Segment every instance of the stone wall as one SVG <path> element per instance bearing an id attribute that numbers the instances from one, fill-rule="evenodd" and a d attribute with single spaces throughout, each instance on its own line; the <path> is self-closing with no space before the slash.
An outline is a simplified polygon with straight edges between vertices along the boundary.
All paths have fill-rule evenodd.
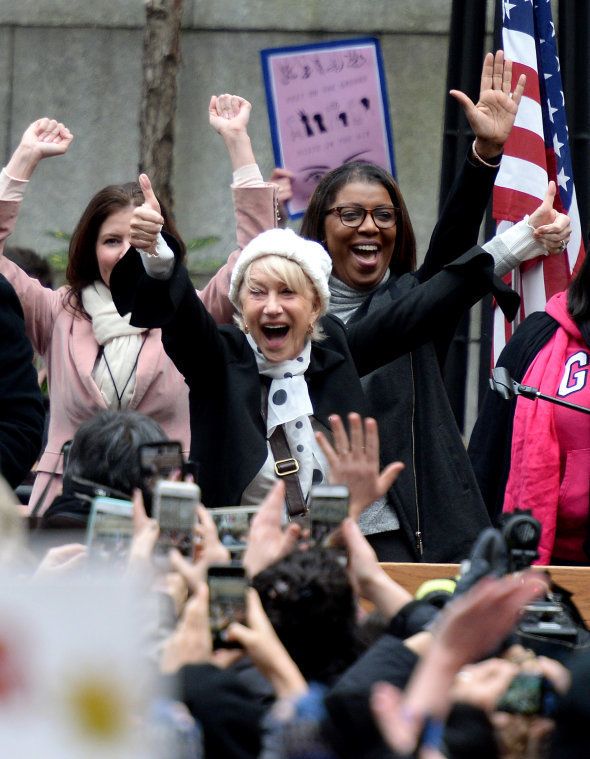
<path id="1" fill-rule="evenodd" d="M 212 236 L 219 239 L 191 256 L 192 271 L 211 272 L 233 247 L 233 218 L 229 188 L 230 166 L 219 137 L 207 126 L 207 106 L 211 93 L 237 92 L 254 103 L 250 133 L 264 175 L 270 174 L 273 164 L 259 54 L 264 48 L 359 36 L 377 36 L 381 41 L 386 72 L 398 178 L 414 222 L 420 251 L 424 253 L 437 213 L 451 0 L 185 0 L 174 172 L 177 222 L 186 241 Z M 60 236 L 72 229 L 89 197 L 99 188 L 111 182 L 128 181 L 136 176 L 138 160 L 138 124 L 144 9 L 142 0 L 0 0 L 0 155 L 7 159 L 25 127 L 34 119 L 47 114 L 65 122 L 76 135 L 69 155 L 42 163 L 27 193 L 13 242 L 50 254 L 68 246 Z M 473 418 L 474 390 L 469 405 Z"/>
<path id="2" fill-rule="evenodd" d="M 445 88 L 450 0 L 377 1 L 317 0 L 296 3 L 278 0 L 185 0 L 174 175 L 178 224 L 185 238 L 218 237 L 219 241 L 202 249 L 200 268 L 223 259 L 232 246 L 232 211 L 229 191 L 230 167 L 220 140 L 207 125 L 207 107 L 210 94 L 229 91 L 241 94 L 254 103 L 251 130 L 255 150 L 264 173 L 269 174 L 273 164 L 259 54 L 262 48 L 373 34 L 381 39 L 388 84 L 397 173 L 417 231 L 420 249 L 424 249 L 436 218 Z M 138 163 L 138 119 L 144 10 L 142 0 L 77 0 L 21 0 L 17 3 L 1 0 L 0 9 L 0 155 L 8 157 L 28 123 L 45 114 L 63 120 L 77 136 L 68 156 L 41 165 L 28 192 L 13 242 L 33 247 L 46 254 L 63 246 L 51 233 L 71 231 L 87 199 L 102 185 L 135 177 Z"/>

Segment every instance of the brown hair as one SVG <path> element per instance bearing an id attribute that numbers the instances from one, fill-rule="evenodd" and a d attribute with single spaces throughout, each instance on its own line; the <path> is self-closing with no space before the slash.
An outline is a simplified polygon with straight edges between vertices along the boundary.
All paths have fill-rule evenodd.
<path id="1" fill-rule="evenodd" d="M 70 240 L 66 273 L 66 280 L 70 288 L 65 298 L 66 307 L 86 317 L 81 301 L 81 290 L 101 278 L 96 253 L 96 244 L 100 227 L 109 216 L 129 206 L 137 207 L 143 204 L 145 198 L 138 182 L 129 183 L 109 185 L 100 190 L 92 197 L 77 224 Z M 161 213 L 164 219 L 163 229 L 176 238 L 180 247 L 182 260 L 186 254 L 186 248 L 179 235 L 175 223 L 164 207 L 161 207 Z"/>
<path id="2" fill-rule="evenodd" d="M 302 221 L 300 236 L 322 243 L 330 253 L 325 241 L 325 219 L 327 210 L 332 206 L 339 191 L 346 185 L 352 182 L 360 182 L 382 185 L 388 193 L 396 210 L 397 232 L 392 256 L 389 268 L 392 273 L 398 276 L 414 270 L 416 266 L 416 241 L 409 215 L 399 187 L 391 175 L 380 167 L 374 164 L 357 161 L 344 163 L 324 176 L 313 193 Z"/>

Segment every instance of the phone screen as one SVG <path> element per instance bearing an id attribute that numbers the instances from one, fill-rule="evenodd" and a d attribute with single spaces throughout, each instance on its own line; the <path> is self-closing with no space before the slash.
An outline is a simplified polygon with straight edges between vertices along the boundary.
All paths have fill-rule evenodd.
<path id="1" fill-rule="evenodd" d="M 93 500 L 87 530 L 87 542 L 90 556 L 94 559 L 118 566 L 126 563 L 133 535 L 132 502 L 105 497 L 98 497 Z"/>
<path id="2" fill-rule="evenodd" d="M 243 553 L 247 545 L 247 539 L 251 522 L 260 507 L 254 506 L 238 507 L 221 507 L 208 510 L 215 523 L 220 541 L 230 552 L 238 554 Z"/>
<path id="3" fill-rule="evenodd" d="M 246 624 L 246 592 L 248 583 L 243 568 L 238 566 L 211 566 L 208 572 L 210 624 L 214 648 L 231 648 L 240 647 L 237 643 L 227 640 L 226 634 L 228 625 L 234 621 Z"/>
<path id="4" fill-rule="evenodd" d="M 349 498 L 349 492 L 347 486 L 318 485 L 311 488 L 310 497 L 311 539 L 316 545 L 331 547 L 331 541 L 335 531 L 348 514 Z"/>
<path id="5" fill-rule="evenodd" d="M 171 482 L 159 480 L 156 484 L 154 494 L 154 515 L 160 525 L 160 533 L 158 544 L 161 551 L 167 554 L 170 548 L 177 548 L 184 556 L 192 556 L 194 539 L 193 533 L 196 517 L 196 507 L 200 500 L 200 489 L 195 483 Z"/>
<path id="6" fill-rule="evenodd" d="M 548 716 L 553 713 L 556 701 L 555 692 L 549 681 L 540 674 L 521 672 L 514 677 L 509 687 L 497 704 L 497 710 L 515 714 L 532 715 L 540 714 Z"/>
<path id="7" fill-rule="evenodd" d="M 167 479 L 175 471 L 182 471 L 183 463 L 182 447 L 180 442 L 174 441 L 162 441 L 158 442 L 139 445 L 138 452 L 141 480 L 141 486 L 146 512 L 151 517 L 152 509 L 152 494 L 158 479 Z"/>

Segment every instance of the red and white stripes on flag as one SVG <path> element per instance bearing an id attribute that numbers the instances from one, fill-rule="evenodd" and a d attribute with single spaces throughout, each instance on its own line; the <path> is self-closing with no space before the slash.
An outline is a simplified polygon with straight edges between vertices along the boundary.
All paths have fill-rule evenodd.
<path id="1" fill-rule="evenodd" d="M 503 26 L 502 35 L 505 58 L 513 61 L 513 83 L 524 72 L 528 78 L 514 126 L 505 147 L 493 194 L 493 214 L 499 232 L 533 212 L 543 200 L 549 180 L 553 179 L 558 186 L 555 209 L 570 214 L 572 234 L 566 251 L 562 254 L 528 262 L 513 272 L 511 284 L 522 297 L 520 313 L 512 324 L 506 322 L 499 308 L 495 308 L 493 346 L 495 364 L 500 352 L 520 321 L 531 312 L 544 309 L 546 301 L 555 293 L 565 289 L 584 258 L 584 250 L 573 178 L 563 91 L 550 0 L 499 0 L 502 5 Z"/>

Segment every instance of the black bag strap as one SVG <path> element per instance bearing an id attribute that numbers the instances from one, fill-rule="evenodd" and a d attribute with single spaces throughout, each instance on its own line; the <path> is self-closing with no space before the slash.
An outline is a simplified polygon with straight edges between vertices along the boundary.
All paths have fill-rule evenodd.
<path id="1" fill-rule="evenodd" d="M 283 425 L 278 425 L 269 439 L 269 443 L 275 461 L 274 468 L 276 475 L 284 481 L 286 490 L 285 497 L 289 519 L 293 520 L 303 516 L 307 513 L 307 508 L 298 477 L 299 463 L 297 459 L 293 457 L 288 443 Z M 267 424 L 268 389 L 262 380 L 261 385 L 261 412 L 265 425 Z"/>

